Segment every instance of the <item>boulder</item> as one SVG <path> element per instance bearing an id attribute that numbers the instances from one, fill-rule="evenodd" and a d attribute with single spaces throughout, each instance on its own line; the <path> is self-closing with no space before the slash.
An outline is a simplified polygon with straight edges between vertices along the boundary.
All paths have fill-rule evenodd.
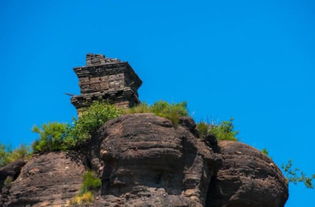
<path id="1" fill-rule="evenodd" d="M 195 125 L 190 120 L 182 121 L 183 125 L 174 126 L 169 120 L 150 114 L 143 114 L 138 114 L 126 115 L 106 123 L 99 131 L 99 135 L 95 137 L 93 151 L 94 158 L 93 165 L 100 174 L 103 181 L 102 193 L 104 200 L 102 201 L 104 206 L 118 206 L 123 204 L 127 206 L 204 206 L 208 186 L 211 178 L 217 172 L 220 161 L 220 156 L 216 154 L 199 139 L 192 134 L 189 128 Z"/>
<path id="2" fill-rule="evenodd" d="M 232 141 L 221 141 L 219 144 L 219 150 L 223 157 L 223 162 L 221 167 L 212 181 L 210 185 L 207 203 L 206 207 L 277 207 L 283 207 L 288 197 L 288 185 L 286 180 L 279 169 L 272 160 L 261 152 L 243 143 Z"/>
<path id="3" fill-rule="evenodd" d="M 36 207 L 49 206 L 63 206 L 78 193 L 82 182 L 82 178 L 85 168 L 78 156 L 62 152 L 52 152 L 46 154 L 35 156 L 25 164 L 17 178 L 11 183 L 8 199 L 3 206 L 14 207 L 19 207 L 32 206 Z"/>

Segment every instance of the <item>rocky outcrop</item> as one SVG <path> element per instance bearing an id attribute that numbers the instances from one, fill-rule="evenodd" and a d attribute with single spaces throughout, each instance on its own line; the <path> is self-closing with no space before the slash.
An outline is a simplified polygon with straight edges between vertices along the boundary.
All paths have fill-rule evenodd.
<path id="1" fill-rule="evenodd" d="M 287 183 L 281 172 L 272 160 L 259 151 L 243 143 L 231 141 L 221 141 L 219 144 L 220 153 L 223 157 L 223 164 L 218 171 L 216 176 L 210 186 L 207 204 L 208 207 L 220 207 L 224 206 L 229 207 L 275 207 L 284 206 L 285 203 L 288 197 L 288 188 Z"/>
<path id="2" fill-rule="evenodd" d="M 283 207 L 288 195 L 287 184 L 280 171 L 270 159 L 250 146 L 237 142 L 217 142 L 213 136 L 204 140 L 200 139 L 193 120 L 187 117 L 181 118 L 178 125 L 174 125 L 169 120 L 149 114 L 133 114 L 119 117 L 104 124 L 93 138 L 86 144 L 80 155 L 76 153 L 51 153 L 35 156 L 24 165 L 14 172 L 18 172 L 10 186 L 0 199 L 1 206 L 65 206 L 71 198 L 78 193 L 82 180 L 82 176 L 85 169 L 92 168 L 102 180 L 102 185 L 93 204 L 88 206 L 100 206 L 117 207 L 121 206 L 140 207 L 243 207 Z M 3 181 L 2 172 L 0 168 L 0 177 Z"/>
<path id="3" fill-rule="evenodd" d="M 10 184 L 10 188 L 4 201 L 2 201 L 2 206 L 16 207 L 35 206 L 33 207 L 46 206 L 62 206 L 67 204 L 67 202 L 77 194 L 80 188 L 82 181 L 82 176 L 85 169 L 83 163 L 79 160 L 77 155 L 69 154 L 62 152 L 57 153 L 50 153 L 33 157 L 22 169 L 18 177 Z"/>
<path id="4" fill-rule="evenodd" d="M 20 173 L 21 169 L 26 163 L 26 161 L 22 160 L 17 160 L 17 161 L 10 163 L 7 165 L 1 168 L 0 169 L 0 186 L 3 186 L 5 182 L 6 179 L 10 179 L 14 180 Z"/>
<path id="5" fill-rule="evenodd" d="M 96 138 L 96 144 L 93 150 L 94 159 L 92 163 L 95 168 L 102 176 L 104 183 L 102 190 L 103 199 L 102 204 L 106 206 L 115 206 L 120 203 L 127 203 L 131 206 L 203 206 L 211 178 L 216 172 L 220 163 L 220 156 L 216 154 L 210 149 L 200 140 L 195 137 L 187 128 L 181 126 L 175 127 L 169 120 L 149 114 L 136 114 L 132 115 L 127 115 L 108 122 L 105 126 L 100 129 L 99 134 Z"/>

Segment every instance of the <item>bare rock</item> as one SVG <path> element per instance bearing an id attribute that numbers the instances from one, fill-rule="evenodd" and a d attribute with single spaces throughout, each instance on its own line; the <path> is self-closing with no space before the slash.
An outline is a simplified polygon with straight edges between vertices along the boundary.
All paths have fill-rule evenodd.
<path id="1" fill-rule="evenodd" d="M 167 119 L 155 116 L 151 114 L 134 114 L 132 115 L 126 115 L 108 122 L 100 129 L 99 134 L 95 141 L 96 145 L 93 154 L 100 159 L 93 161 L 94 165 L 102 176 L 103 184 L 102 193 L 103 201 L 100 201 L 106 206 L 128 206 L 132 207 L 141 206 L 173 206 L 204 206 L 208 186 L 211 178 L 217 170 L 220 162 L 219 156 L 193 135 L 187 128 L 180 125 L 176 127 Z M 195 123 L 191 123 L 187 126 L 190 126 Z"/>
<path id="2" fill-rule="evenodd" d="M 82 181 L 82 175 L 84 171 L 84 167 L 81 161 L 63 152 L 55 153 L 50 153 L 33 157 L 22 169 L 20 175 L 11 184 L 9 191 L 8 201 L 2 206 L 17 207 L 32 206 L 36 207 L 43 206 L 61 206 L 66 204 L 68 200 L 75 196 L 79 189 Z"/>
<path id="3" fill-rule="evenodd" d="M 207 203 L 206 207 L 277 207 L 283 207 L 288 197 L 288 186 L 286 181 L 281 172 L 272 160 L 259 151 L 243 143 L 230 141 L 220 141 L 219 146 L 220 152 L 223 156 L 223 164 L 216 176 L 210 185 Z"/>
<path id="4" fill-rule="evenodd" d="M 24 160 L 17 160 L 17 161 L 10 163 L 7 165 L 1 168 L 0 169 L 0 206 L 3 206 L 4 204 L 8 199 L 9 189 L 12 181 L 15 180 L 18 175 L 19 175 L 22 168 L 26 163 L 26 161 Z"/>

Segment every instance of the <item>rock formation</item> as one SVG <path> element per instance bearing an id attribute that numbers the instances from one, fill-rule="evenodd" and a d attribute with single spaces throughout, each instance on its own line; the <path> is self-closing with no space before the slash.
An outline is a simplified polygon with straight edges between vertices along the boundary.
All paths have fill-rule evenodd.
<path id="1" fill-rule="evenodd" d="M 0 201 L 1 206 L 23 207 L 28 205 L 31 206 L 65 206 L 69 199 L 73 198 L 79 190 L 82 182 L 82 175 L 84 172 L 85 168 L 80 157 L 76 153 L 54 152 L 36 156 L 35 156 L 22 167 L 22 165 L 19 174 L 12 183 L 5 187 L 2 192 L 4 196 Z M 4 173 L 7 169 L 0 169 Z"/>
<path id="2" fill-rule="evenodd" d="M 70 200 L 79 193 L 84 172 L 89 169 L 93 169 L 101 180 L 102 184 L 93 203 L 83 206 L 110 207 L 283 207 L 288 197 L 288 185 L 281 172 L 271 159 L 252 147 L 241 143 L 224 141 L 218 143 L 215 137 L 209 136 L 204 139 L 200 138 L 194 122 L 190 117 L 181 117 L 177 126 L 170 121 L 149 113 L 123 115 L 107 122 L 97 131 L 92 138 L 79 146 L 73 152 L 53 152 L 35 155 L 29 160 L 19 160 L 4 167 L 0 168 L 0 206 L 7 207 L 41 207 L 48 206 L 61 207 L 70 205 Z M 139 103 L 137 91 L 142 82 L 128 63 L 101 55 L 88 54 L 86 60 L 86 66 L 74 68 L 80 83 L 81 95 L 73 96 L 71 100 L 79 113 L 82 108 L 89 106 L 95 100 L 104 100 L 122 107 L 129 107 Z"/>
<path id="3" fill-rule="evenodd" d="M 85 169 L 92 168 L 102 180 L 102 186 L 97 195 L 94 203 L 86 206 L 105 206 L 114 207 L 119 206 L 142 207 L 247 207 L 283 207 L 288 197 L 288 187 L 285 179 L 273 161 L 257 150 L 239 142 L 230 142 L 226 141 L 210 144 L 199 138 L 193 121 L 187 117 L 181 118 L 179 126 L 174 126 L 169 120 L 150 114 L 133 114 L 122 116 L 107 122 L 102 126 L 81 152 L 53 152 L 35 156 L 26 162 L 18 161 L 0 169 L 0 181 L 1 187 L 0 206 L 8 207 L 41 206 L 67 206 L 70 199 L 78 193 Z M 4 184 L 9 175 L 12 179 L 12 183 Z"/>
<path id="4" fill-rule="evenodd" d="M 222 156 L 223 163 L 221 167 L 219 168 L 215 177 L 209 188 L 208 202 L 207 206 L 216 207 L 228 206 L 229 207 L 269 207 L 284 206 L 285 203 L 288 197 L 288 188 L 287 183 L 281 172 L 271 159 L 259 151 L 243 143 L 232 141 L 221 141 L 219 144 L 219 149 Z"/>

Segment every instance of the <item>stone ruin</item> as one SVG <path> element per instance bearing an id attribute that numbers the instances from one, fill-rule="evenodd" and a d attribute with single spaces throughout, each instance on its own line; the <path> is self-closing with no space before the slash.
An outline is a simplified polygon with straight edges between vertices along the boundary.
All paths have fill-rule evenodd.
<path id="1" fill-rule="evenodd" d="M 72 96 L 71 101 L 78 111 L 83 108 L 90 106 L 93 101 L 106 101 L 112 104 L 114 104 L 120 107 L 131 107 L 139 103 L 140 103 L 137 90 L 141 86 L 142 82 L 141 80 L 129 64 L 128 62 L 124 62 L 114 58 L 108 58 L 103 55 L 95 54 L 86 54 L 86 66 L 73 68 L 78 77 L 81 94 Z"/>

